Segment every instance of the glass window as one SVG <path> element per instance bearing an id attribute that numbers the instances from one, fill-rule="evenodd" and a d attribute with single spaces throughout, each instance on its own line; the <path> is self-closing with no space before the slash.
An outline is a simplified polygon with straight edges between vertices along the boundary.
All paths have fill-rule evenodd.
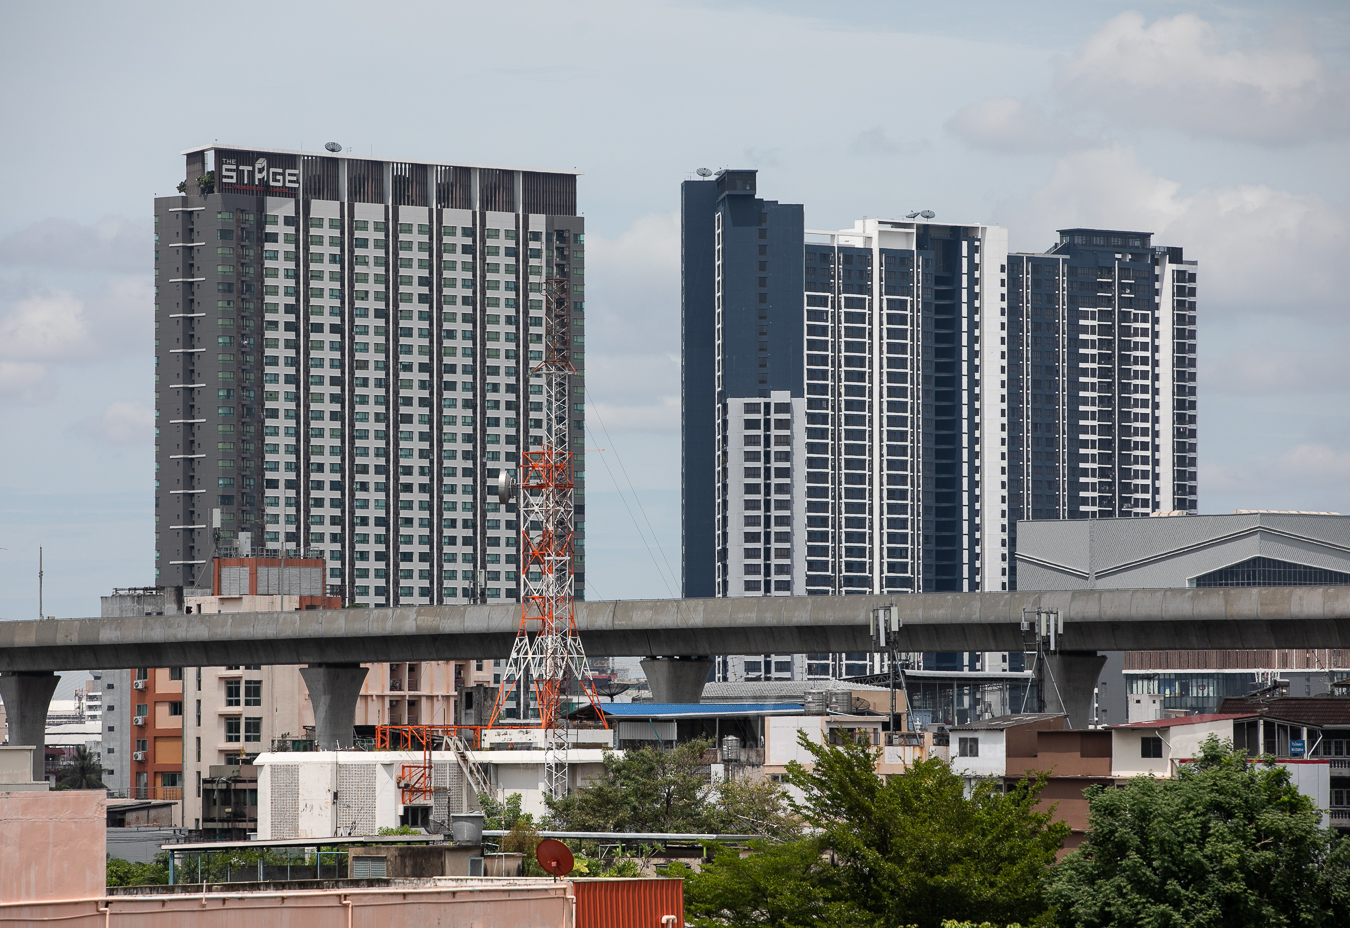
<path id="1" fill-rule="evenodd" d="M 244 705 L 249 706 L 262 706 L 262 680 L 248 680 L 244 682 Z"/>
<path id="2" fill-rule="evenodd" d="M 241 681 L 237 680 L 229 680 L 225 682 L 225 690 L 226 694 L 225 703 L 227 707 L 237 707 L 241 705 Z"/>
<path id="3" fill-rule="evenodd" d="M 225 718 L 225 727 L 226 735 L 225 739 L 227 743 L 236 743 L 241 741 L 241 719 L 237 718 Z"/>

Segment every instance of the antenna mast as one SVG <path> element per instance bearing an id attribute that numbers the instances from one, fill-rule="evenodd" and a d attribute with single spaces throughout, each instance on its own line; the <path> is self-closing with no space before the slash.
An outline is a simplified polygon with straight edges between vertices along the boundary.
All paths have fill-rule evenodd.
<path id="1" fill-rule="evenodd" d="M 522 451 L 518 497 L 521 532 L 521 624 L 505 669 L 489 725 L 495 726 L 518 686 L 521 698 L 530 685 L 537 703 L 545 750 L 545 791 L 558 799 L 568 792 L 566 688 L 570 677 L 576 679 L 604 722 L 575 622 L 573 456 L 569 449 L 570 378 L 576 371 L 570 359 L 570 289 L 567 275 L 569 233 L 559 230 L 552 276 L 546 282 L 545 347 L 542 360 L 531 371 L 531 379 L 542 378 L 544 423 L 542 440 L 532 434 L 528 450 Z M 504 470 L 498 494 L 503 503 L 512 495 L 511 477 Z M 528 699 L 522 698 L 522 718 L 528 715 Z"/>

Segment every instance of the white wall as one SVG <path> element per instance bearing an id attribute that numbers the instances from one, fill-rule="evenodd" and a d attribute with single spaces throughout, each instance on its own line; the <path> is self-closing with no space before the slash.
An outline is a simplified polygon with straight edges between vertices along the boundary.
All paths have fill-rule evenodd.
<path id="1" fill-rule="evenodd" d="M 1006 731 L 1000 730 L 963 731 L 955 729 L 950 732 L 950 761 L 953 772 L 969 779 L 981 779 L 1004 776 L 1007 770 L 1006 751 Z M 978 738 L 978 757 L 959 757 L 959 738 Z"/>
<path id="2" fill-rule="evenodd" d="M 798 733 L 803 731 L 812 743 L 823 744 L 826 716 L 767 716 L 765 720 L 765 764 L 773 766 L 785 765 L 793 760 L 807 765 L 814 762 L 814 758 L 798 741 Z"/>

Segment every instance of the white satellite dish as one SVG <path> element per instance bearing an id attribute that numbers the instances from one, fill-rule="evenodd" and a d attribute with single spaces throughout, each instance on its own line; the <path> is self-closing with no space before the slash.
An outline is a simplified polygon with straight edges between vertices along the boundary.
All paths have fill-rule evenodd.
<path id="1" fill-rule="evenodd" d="M 712 176 L 713 173 L 712 170 L 705 167 L 697 169 L 696 174 L 701 177 L 706 178 Z"/>
<path id="2" fill-rule="evenodd" d="M 511 501 L 514 496 L 516 485 L 512 472 L 504 468 L 500 472 L 498 480 L 498 496 L 500 504 L 505 505 Z"/>

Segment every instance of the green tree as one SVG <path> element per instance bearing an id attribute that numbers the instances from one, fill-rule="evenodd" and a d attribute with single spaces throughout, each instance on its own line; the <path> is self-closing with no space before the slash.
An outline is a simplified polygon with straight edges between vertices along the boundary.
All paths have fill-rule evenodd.
<path id="1" fill-rule="evenodd" d="M 1027 923 L 1046 915 L 1042 881 L 1070 828 L 1035 808 L 1044 780 L 1031 778 L 1006 794 L 993 783 L 976 784 L 968 794 L 963 783 L 940 758 L 919 763 L 905 773 L 884 779 L 875 773 L 877 751 L 867 744 L 817 745 L 801 740 L 814 759 L 812 770 L 791 764 L 786 778 L 803 796 L 797 808 L 813 835 L 759 849 L 758 854 L 742 859 L 736 851 L 723 849 L 701 873 L 688 878 L 687 909 L 700 926 L 756 924 L 789 928 L 807 924 L 937 928 L 946 919 Z"/>
<path id="2" fill-rule="evenodd" d="M 168 883 L 168 852 L 161 852 L 156 855 L 153 863 L 133 862 L 118 858 L 108 857 L 106 867 L 106 886 L 163 885 Z"/>
<path id="3" fill-rule="evenodd" d="M 1225 928 L 1329 925 L 1342 922 L 1350 907 L 1350 843 L 1320 827 L 1320 812 L 1292 785 L 1288 771 L 1267 759 L 1255 763 L 1213 736 L 1202 745 L 1197 762 L 1181 766 L 1175 779 L 1133 778 L 1123 789 L 1091 790 L 1088 840 L 1055 871 L 1047 894 L 1059 911 L 1060 924 L 1075 926 L 1176 926 Z"/>
<path id="4" fill-rule="evenodd" d="M 477 797 L 480 808 L 484 814 L 484 828 L 492 830 L 510 830 L 516 827 L 517 823 L 521 822 L 533 826 L 533 815 L 522 812 L 522 797 L 520 793 L 512 793 L 503 800 L 498 800 L 488 793 L 480 793 Z"/>
<path id="5" fill-rule="evenodd" d="M 710 780 L 707 766 L 702 759 L 702 753 L 712 745 L 708 740 L 683 743 L 671 751 L 648 747 L 620 755 L 607 751 L 604 757 L 605 771 L 599 781 L 558 799 L 545 796 L 551 824 L 559 830 L 578 831 L 672 832 L 708 832 L 711 823 L 708 799 Z"/>
<path id="6" fill-rule="evenodd" d="M 711 804 L 707 812 L 709 832 L 720 834 L 750 834 L 779 840 L 799 836 L 801 820 L 793 811 L 787 795 L 781 785 L 769 779 L 724 778 L 710 793 Z"/>
<path id="7" fill-rule="evenodd" d="M 64 766 L 63 775 L 59 783 L 59 788 L 70 789 L 108 789 L 102 780 L 102 766 L 98 757 L 83 746 L 79 746 L 72 760 Z"/>

